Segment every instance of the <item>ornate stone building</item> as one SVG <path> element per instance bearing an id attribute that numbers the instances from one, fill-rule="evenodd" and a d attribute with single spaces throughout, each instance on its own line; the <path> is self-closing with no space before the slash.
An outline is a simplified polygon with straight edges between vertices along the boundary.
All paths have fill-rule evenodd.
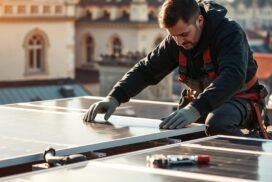
<path id="1" fill-rule="evenodd" d="M 101 60 L 101 54 L 116 55 L 124 55 L 137 52 L 144 53 L 154 48 L 165 36 L 165 31 L 159 29 L 157 21 L 157 17 L 158 9 L 162 1 L 131 0 L 81 0 L 78 9 L 78 15 L 79 15 L 76 26 L 76 50 L 76 67 L 86 66 L 86 64 L 91 64 L 93 60 Z"/>
<path id="2" fill-rule="evenodd" d="M 75 30 L 74 26 L 76 18 L 76 6 L 79 0 L 0 0 L 0 60 L 1 58 L 0 65 L 1 73 L 0 80 L 5 82 L 14 81 L 42 80 L 66 78 L 74 78 L 74 43 Z"/>
<path id="3" fill-rule="evenodd" d="M 223 4 L 228 10 L 228 16 L 236 21 L 240 23 L 241 26 L 245 29 L 258 29 L 265 30 L 263 29 L 270 30 L 271 32 L 272 26 L 272 0 L 214 0 Z"/>
<path id="4" fill-rule="evenodd" d="M 161 40 L 165 37 L 166 32 L 158 27 L 157 16 L 159 8 L 162 2 L 157 0 L 150 1 L 142 0 L 82 0 L 79 5 L 79 16 L 76 25 L 76 53 L 76 65 L 77 69 L 99 69 L 100 78 L 100 95 L 106 95 L 117 81 L 121 78 L 124 73 L 128 71 L 130 67 L 142 58 L 148 52 L 160 43 Z M 158 100 L 171 100 L 172 92 L 172 81 L 171 74 L 157 86 L 149 87 L 135 98 Z"/>
<path id="5" fill-rule="evenodd" d="M 85 67 L 93 60 L 101 60 L 100 54 L 126 54 L 132 52 L 147 52 L 153 48 L 165 35 L 165 30 L 159 30 L 157 22 L 157 14 L 161 5 L 164 0 L 85 0 L 81 0 L 78 7 L 78 18 L 76 28 L 76 63 L 77 67 Z M 224 5 L 228 10 L 228 16 L 241 24 L 244 29 L 255 30 L 262 30 L 271 31 L 272 27 L 272 0 L 214 0 Z M 270 37 L 266 37 L 269 39 L 270 42 Z"/>

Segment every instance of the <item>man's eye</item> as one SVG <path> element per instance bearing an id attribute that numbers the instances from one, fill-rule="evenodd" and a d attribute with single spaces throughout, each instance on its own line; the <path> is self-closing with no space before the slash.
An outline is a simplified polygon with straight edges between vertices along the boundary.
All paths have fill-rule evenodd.
<path id="1" fill-rule="evenodd" d="M 187 35 L 190 33 L 187 32 L 180 35 L 183 37 L 189 36 Z"/>

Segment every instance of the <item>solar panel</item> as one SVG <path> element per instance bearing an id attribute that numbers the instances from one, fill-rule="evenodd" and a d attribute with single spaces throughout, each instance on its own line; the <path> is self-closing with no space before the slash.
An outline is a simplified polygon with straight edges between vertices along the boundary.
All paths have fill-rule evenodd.
<path id="1" fill-rule="evenodd" d="M 165 181 L 169 182 L 180 181 L 222 181 L 226 182 L 233 181 L 271 181 L 272 175 L 270 165 L 272 161 L 272 153 L 271 151 L 272 141 L 266 140 L 226 136 L 215 136 L 169 145 L 113 156 L 92 161 L 83 162 L 63 167 L 55 168 L 48 170 L 40 171 L 13 177 L 6 178 L 2 181 L 25 181 L 34 182 L 42 179 L 48 181 L 56 180 L 69 182 L 74 181 L 78 178 L 81 181 L 139 181 Z M 204 154 L 210 156 L 210 163 L 202 165 L 194 164 L 190 165 L 184 164 L 169 166 L 164 168 L 148 165 L 146 157 L 153 154 L 174 155 L 200 155 Z"/>
<path id="2" fill-rule="evenodd" d="M 158 126 L 161 120 L 139 117 L 141 113 L 137 111 L 137 107 L 152 111 L 156 115 L 161 112 L 156 108 L 152 110 L 151 104 L 134 101 L 120 108 L 118 112 L 122 115 L 127 116 L 113 115 L 107 124 L 104 123 L 102 114 L 97 116 L 97 123 L 85 124 L 82 119 L 87 107 L 92 103 L 102 98 L 91 97 L 81 97 L 79 98 L 67 99 L 48 101 L 26 103 L 22 103 L 0 106 L 0 113 L 1 117 L 0 124 L 0 145 L 1 149 L 0 156 L 0 168 L 6 167 L 43 160 L 43 153 L 46 148 L 51 147 L 56 149 L 58 155 L 67 155 L 92 151 L 136 143 L 192 133 L 199 132 L 204 130 L 204 126 L 195 124 L 187 128 L 176 130 L 161 130 Z M 174 104 L 160 103 L 160 108 L 165 107 L 172 108 Z M 127 109 L 134 113 L 138 117 L 128 117 Z"/>

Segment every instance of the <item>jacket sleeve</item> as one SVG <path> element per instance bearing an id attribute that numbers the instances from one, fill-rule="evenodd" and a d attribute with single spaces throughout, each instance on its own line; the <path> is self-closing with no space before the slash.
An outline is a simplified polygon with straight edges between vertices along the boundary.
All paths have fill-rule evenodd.
<path id="1" fill-rule="evenodd" d="M 215 42 L 215 61 L 218 65 L 217 72 L 217 78 L 194 100 L 193 105 L 202 115 L 208 114 L 208 113 L 222 104 L 232 97 L 233 95 L 241 90 L 244 84 L 246 79 L 247 68 L 249 57 L 249 50 L 247 41 L 244 33 L 242 29 L 236 28 L 236 30 L 228 33 L 221 33 L 221 35 Z"/>
<path id="2" fill-rule="evenodd" d="M 157 47 L 130 69 L 123 77 L 120 81 L 118 81 L 108 95 L 113 97 L 117 99 L 121 103 L 127 102 L 131 98 L 139 93 L 145 88 L 150 85 L 156 84 L 160 81 L 175 68 L 178 66 L 177 58 L 178 54 L 178 48 L 172 38 L 169 36 L 162 41 L 158 47 Z"/>

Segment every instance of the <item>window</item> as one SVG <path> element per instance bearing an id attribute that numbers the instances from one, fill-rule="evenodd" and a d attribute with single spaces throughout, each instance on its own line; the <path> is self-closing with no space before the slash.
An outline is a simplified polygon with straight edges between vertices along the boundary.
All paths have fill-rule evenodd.
<path id="1" fill-rule="evenodd" d="M 19 5 L 18 8 L 18 14 L 25 14 L 26 12 L 26 7 L 23 5 Z"/>
<path id="2" fill-rule="evenodd" d="M 124 10 L 122 11 L 123 17 L 128 17 L 129 15 L 130 14 L 126 11 Z"/>
<path id="3" fill-rule="evenodd" d="M 92 37 L 90 36 L 88 36 L 86 40 L 86 62 L 88 63 L 92 61 L 93 61 L 94 57 L 94 42 Z"/>
<path id="4" fill-rule="evenodd" d="M 33 4 L 30 8 L 31 15 L 32 14 L 38 14 L 38 6 L 34 5 Z"/>
<path id="5" fill-rule="evenodd" d="M 6 5 L 4 9 L 5 14 L 12 14 L 13 12 L 12 13 L 13 10 L 11 5 Z"/>
<path id="6" fill-rule="evenodd" d="M 91 19 L 92 19 L 92 12 L 88 11 L 87 10 L 86 16 Z"/>
<path id="7" fill-rule="evenodd" d="M 110 17 L 110 13 L 106 10 L 104 10 L 103 14 L 105 18 L 109 18 Z"/>
<path id="8" fill-rule="evenodd" d="M 62 14 L 62 6 L 58 5 L 55 7 L 55 13 L 58 14 Z"/>
<path id="9" fill-rule="evenodd" d="M 149 14 L 149 18 L 155 18 L 156 16 L 154 11 L 150 11 Z"/>
<path id="10" fill-rule="evenodd" d="M 27 54 L 28 60 L 27 71 L 28 73 L 32 73 L 43 72 L 44 71 L 45 51 L 45 43 L 42 37 L 38 35 L 34 35 L 29 39 L 27 47 Z"/>
<path id="11" fill-rule="evenodd" d="M 43 13 L 46 14 L 50 14 L 51 12 L 51 7 L 49 6 L 43 6 Z"/>
<path id="12" fill-rule="evenodd" d="M 112 44 L 112 51 L 113 55 L 118 56 L 120 56 L 122 52 L 122 47 L 121 42 L 119 38 L 114 38 Z"/>

